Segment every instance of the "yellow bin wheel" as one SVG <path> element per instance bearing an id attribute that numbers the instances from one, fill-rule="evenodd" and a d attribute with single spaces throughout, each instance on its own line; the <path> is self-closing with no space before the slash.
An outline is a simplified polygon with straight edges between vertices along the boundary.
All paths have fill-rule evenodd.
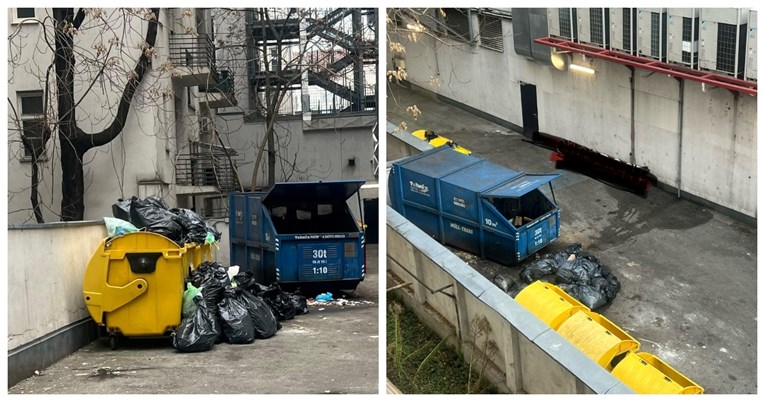
<path id="1" fill-rule="evenodd" d="M 700 386 L 680 373 L 656 356 L 649 353 L 641 352 L 637 353 L 629 353 L 612 369 L 612 374 L 635 392 L 641 394 L 703 394 L 704 389 Z"/>
<path id="2" fill-rule="evenodd" d="M 555 285 L 539 281 L 535 281 L 517 294 L 515 300 L 522 305 L 534 315 L 553 329 L 557 330 L 564 321 L 579 311 L 590 311 L 587 307 Z"/>
<path id="3" fill-rule="evenodd" d="M 628 352 L 636 352 L 640 345 L 638 341 L 604 317 L 599 314 L 588 311 L 578 311 L 562 323 L 556 331 L 586 355 L 595 361 L 602 367 L 609 371 L 613 368 L 612 363 L 614 358 Z"/>
<path id="4" fill-rule="evenodd" d="M 110 239 L 102 240 L 90 260 L 83 279 L 83 296 L 85 304 L 91 316 L 97 324 L 106 327 L 108 333 L 129 336 L 159 336 L 175 329 L 180 323 L 182 298 L 184 283 L 191 261 L 186 247 L 180 247 L 166 237 L 151 232 L 136 232 Z"/>

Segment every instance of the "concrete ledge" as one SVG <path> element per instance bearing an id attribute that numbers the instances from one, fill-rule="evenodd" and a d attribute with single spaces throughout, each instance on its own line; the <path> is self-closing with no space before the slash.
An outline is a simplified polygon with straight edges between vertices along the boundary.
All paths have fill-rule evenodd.
<path id="1" fill-rule="evenodd" d="M 498 387 L 520 393 L 598 393 L 633 393 L 616 378 L 579 350 L 441 244 L 427 235 L 388 206 L 387 219 L 389 239 L 396 239 L 388 243 L 389 271 L 398 275 L 403 271 L 417 282 L 412 293 L 398 292 L 424 322 L 443 337 L 455 334 L 460 338 L 457 346 L 463 355 L 469 355 L 473 341 L 470 336 L 471 316 L 483 317 L 491 323 L 490 328 L 502 327 L 503 337 L 494 339 L 501 348 L 497 356 L 492 358 L 491 363 L 506 372 L 499 371 L 493 380 Z M 423 294 L 423 289 L 444 286 L 444 273 L 454 280 L 453 305 Z M 394 264 L 391 260 L 392 256 L 398 256 Z"/>
<path id="2" fill-rule="evenodd" d="M 91 318 L 85 318 L 61 328 L 53 332 L 26 344 L 9 351 L 8 356 L 8 388 L 35 374 L 35 370 L 42 370 L 55 362 L 97 339 L 97 327 Z"/>
<path id="3" fill-rule="evenodd" d="M 56 222 L 38 224 L 40 223 L 30 224 L 12 224 L 8 225 L 8 230 L 17 230 L 40 229 L 63 228 L 79 227 L 90 226 L 97 226 L 104 225 L 104 220 L 89 220 L 87 221 Z"/>

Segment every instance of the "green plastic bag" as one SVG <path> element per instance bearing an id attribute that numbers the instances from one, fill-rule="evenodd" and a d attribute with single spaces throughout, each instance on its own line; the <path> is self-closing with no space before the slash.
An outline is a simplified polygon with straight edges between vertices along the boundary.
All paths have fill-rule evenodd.
<path id="1" fill-rule="evenodd" d="M 121 236 L 125 234 L 140 231 L 132 223 L 117 218 L 107 217 L 103 217 L 104 221 L 107 231 L 108 237 L 114 237 Z"/>
<path id="2" fill-rule="evenodd" d="M 192 283 L 188 282 L 187 285 L 187 289 L 184 291 L 182 305 L 182 318 L 185 318 L 193 316 L 196 314 L 197 306 L 193 300 L 195 296 L 201 293 L 202 286 L 198 288 L 194 287 Z"/>

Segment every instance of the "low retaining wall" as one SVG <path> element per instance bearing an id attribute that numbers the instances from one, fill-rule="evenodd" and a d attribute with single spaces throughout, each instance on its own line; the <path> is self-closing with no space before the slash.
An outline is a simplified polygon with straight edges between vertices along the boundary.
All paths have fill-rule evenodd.
<path id="1" fill-rule="evenodd" d="M 471 267 L 388 206 L 387 211 L 387 263 L 388 279 L 412 285 L 395 290 L 423 321 L 443 337 L 452 335 L 458 348 L 468 361 L 487 363 L 484 375 L 502 391 L 513 393 L 548 394 L 635 393 L 589 358 Z"/>

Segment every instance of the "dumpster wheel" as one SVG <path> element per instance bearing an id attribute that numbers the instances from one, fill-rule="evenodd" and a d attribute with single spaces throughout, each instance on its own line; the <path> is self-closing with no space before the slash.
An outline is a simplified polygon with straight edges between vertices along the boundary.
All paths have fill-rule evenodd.
<path id="1" fill-rule="evenodd" d="M 112 332 L 109 336 L 109 343 L 111 350 L 116 350 L 118 345 L 117 334 L 113 333 Z"/>

